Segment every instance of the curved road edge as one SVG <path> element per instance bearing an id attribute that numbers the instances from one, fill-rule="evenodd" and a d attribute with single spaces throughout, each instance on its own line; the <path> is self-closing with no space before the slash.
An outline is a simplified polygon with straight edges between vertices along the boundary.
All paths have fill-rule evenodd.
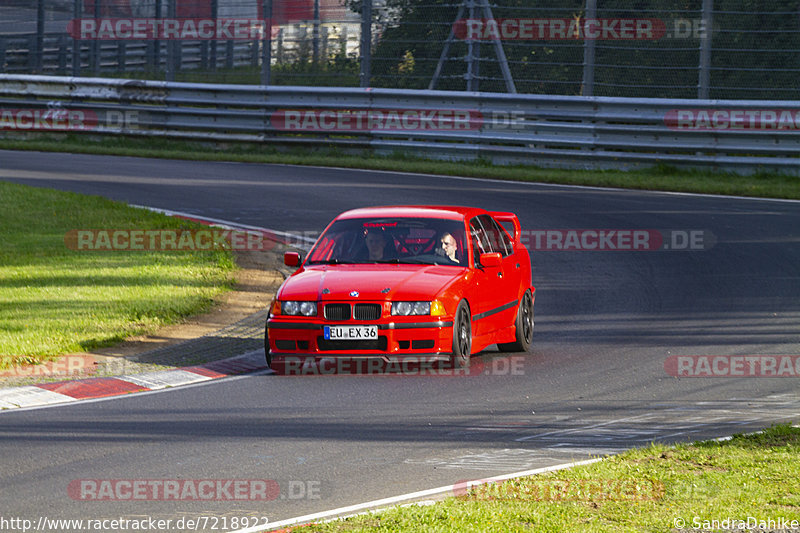
<path id="1" fill-rule="evenodd" d="M 241 374 L 263 371 L 271 372 L 265 364 L 263 350 L 256 350 L 224 359 L 196 365 L 142 373 L 69 380 L 25 385 L 0 389 L 0 413 L 16 409 L 39 408 L 78 401 L 125 396 L 133 393 L 148 392 L 208 381 Z M 223 220 L 201 217 L 188 213 L 137 205 L 132 206 L 220 228 L 253 232 L 279 243 L 291 242 L 295 245 L 314 244 L 307 237 Z M 194 348 L 202 347 L 203 337 L 177 344 L 175 350 L 190 342 L 195 342 Z M 282 265 L 272 266 L 286 277 Z"/>

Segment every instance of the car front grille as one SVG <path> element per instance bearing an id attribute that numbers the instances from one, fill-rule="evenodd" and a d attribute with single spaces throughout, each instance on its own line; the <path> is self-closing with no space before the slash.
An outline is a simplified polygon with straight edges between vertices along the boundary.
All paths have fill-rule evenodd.
<path id="1" fill-rule="evenodd" d="M 351 317 L 351 308 L 350 304 L 342 303 L 333 303 L 329 304 L 326 304 L 324 308 L 324 317 L 329 320 L 349 320 Z"/>
<path id="2" fill-rule="evenodd" d="M 362 320 L 366 321 L 371 320 L 378 320 L 381 315 L 381 306 L 378 304 L 356 304 L 354 308 L 354 318 L 357 320 Z"/>
<path id="3" fill-rule="evenodd" d="M 330 303 L 324 305 L 324 316 L 327 320 L 336 321 L 340 321 L 353 319 L 363 321 L 372 321 L 380 319 L 382 308 L 380 304 L 373 304 L 361 303 L 355 304 L 351 309 L 351 305 L 346 303 Z"/>

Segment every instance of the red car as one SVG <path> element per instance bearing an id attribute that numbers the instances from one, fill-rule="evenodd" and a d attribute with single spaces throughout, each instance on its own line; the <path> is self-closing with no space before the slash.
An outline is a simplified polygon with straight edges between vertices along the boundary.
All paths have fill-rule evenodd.
<path id="1" fill-rule="evenodd" d="M 530 256 L 521 241 L 521 226 L 515 214 L 464 207 L 432 206 L 366 207 L 345 212 L 332 220 L 303 261 L 297 252 L 285 252 L 285 265 L 300 268 L 281 285 L 271 306 L 266 325 L 265 342 L 267 364 L 282 356 L 301 355 L 319 360 L 332 357 L 383 358 L 388 361 L 414 356 L 450 361 L 456 367 L 468 366 L 470 356 L 495 343 L 503 351 L 527 352 L 532 342 L 535 289 L 532 285 Z"/>

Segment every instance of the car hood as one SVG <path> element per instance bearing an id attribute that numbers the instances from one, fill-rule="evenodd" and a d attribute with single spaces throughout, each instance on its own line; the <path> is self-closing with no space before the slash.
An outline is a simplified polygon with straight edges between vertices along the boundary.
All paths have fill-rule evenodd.
<path id="1" fill-rule="evenodd" d="M 280 300 L 350 301 L 356 298 L 360 301 L 376 301 L 406 299 L 413 300 L 428 300 L 433 298 L 445 287 L 465 274 L 466 268 L 431 265 L 344 265 L 333 265 L 329 266 L 315 266 L 303 269 L 287 279 L 278 294 Z M 350 296 L 353 291 L 358 292 L 358 296 Z"/>

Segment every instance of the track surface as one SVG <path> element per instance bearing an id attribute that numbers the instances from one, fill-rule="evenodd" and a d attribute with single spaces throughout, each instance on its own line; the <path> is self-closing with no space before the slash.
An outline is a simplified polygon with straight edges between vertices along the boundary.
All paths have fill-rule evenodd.
<path id="1" fill-rule="evenodd" d="M 272 521 L 475 478 L 545 466 L 658 441 L 677 442 L 749 430 L 800 418 L 798 378 L 672 378 L 663 367 L 670 355 L 800 354 L 800 207 L 798 203 L 576 188 L 347 170 L 260 165 L 152 160 L 75 155 L 0 152 L 0 179 L 84 193 L 286 231 L 318 231 L 340 211 L 358 206 L 386 204 L 465 204 L 518 213 L 524 229 L 616 229 L 703 230 L 709 249 L 701 251 L 540 251 L 531 253 L 537 294 L 534 346 L 530 355 L 507 357 L 490 350 L 477 359 L 490 374 L 471 377 L 284 377 L 256 375 L 122 399 L 0 414 L 0 496 L 5 516 L 64 518 L 266 516 Z M 84 479 L 275 479 L 282 495 L 272 502 L 85 502 L 71 500 L 66 489 L 71 480 Z"/>

